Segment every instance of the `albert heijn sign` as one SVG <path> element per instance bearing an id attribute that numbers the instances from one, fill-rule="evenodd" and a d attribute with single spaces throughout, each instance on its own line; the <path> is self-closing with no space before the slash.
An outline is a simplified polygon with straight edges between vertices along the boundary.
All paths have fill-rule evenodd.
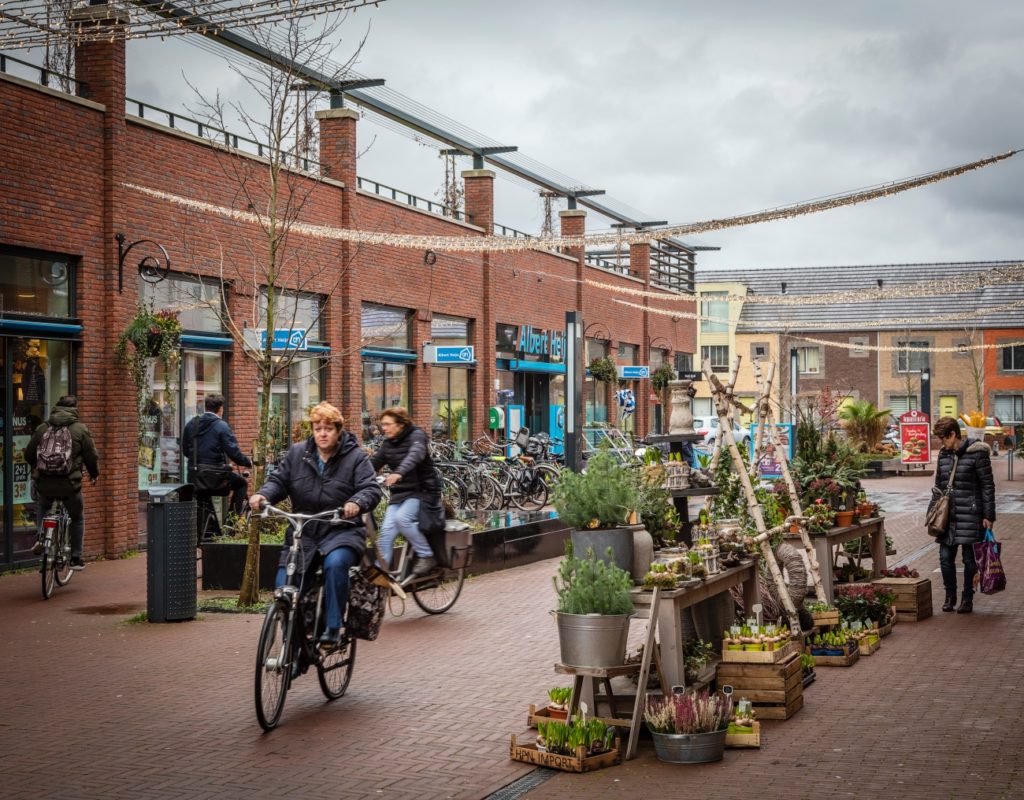
<path id="1" fill-rule="evenodd" d="M 497 332 L 498 350 L 502 349 L 503 346 L 525 355 L 545 356 L 552 360 L 561 361 L 565 356 L 565 332 L 561 329 L 547 329 L 539 328 L 529 325 L 511 325 L 499 324 Z"/>

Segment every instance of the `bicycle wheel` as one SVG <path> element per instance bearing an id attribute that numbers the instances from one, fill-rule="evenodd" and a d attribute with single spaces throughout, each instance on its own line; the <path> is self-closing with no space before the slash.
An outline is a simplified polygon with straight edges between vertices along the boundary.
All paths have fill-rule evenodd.
<path id="1" fill-rule="evenodd" d="M 71 567 L 70 548 L 68 541 L 70 522 L 70 518 L 61 521 L 61 531 L 56 542 L 53 562 L 54 566 L 54 575 L 57 585 L 62 586 L 67 584 L 74 573 Z"/>
<path id="2" fill-rule="evenodd" d="M 328 700 L 333 700 L 343 696 L 349 684 L 355 663 L 357 641 L 353 638 L 345 637 L 337 648 L 323 654 L 317 665 L 318 678 L 322 691 Z"/>
<path id="3" fill-rule="evenodd" d="M 514 505 L 521 510 L 528 511 L 540 510 L 548 501 L 548 488 L 542 479 L 535 474 L 531 479 L 521 478 L 521 484 L 515 487 L 511 498 Z"/>
<path id="4" fill-rule="evenodd" d="M 56 568 L 54 567 L 53 560 L 48 552 L 44 551 L 40 565 L 41 583 L 42 592 L 44 599 L 49 599 L 53 592 L 56 580 Z"/>
<path id="5" fill-rule="evenodd" d="M 412 590 L 412 596 L 416 604 L 425 612 L 429 614 L 440 614 L 445 612 L 453 606 L 461 593 L 465 577 L 465 569 L 453 570 L 444 569 L 436 579 L 426 583 L 417 583 Z"/>
<path id="6" fill-rule="evenodd" d="M 556 467 L 550 464 L 543 464 L 536 467 L 538 477 L 544 482 L 550 494 L 560 478 L 560 470 Z"/>
<path id="7" fill-rule="evenodd" d="M 456 509 L 465 509 L 467 504 L 466 501 L 467 491 L 465 486 L 460 479 L 450 476 L 444 476 L 441 481 L 442 497 Z"/>
<path id="8" fill-rule="evenodd" d="M 487 510 L 493 507 L 501 493 L 501 488 L 491 476 L 481 472 L 468 473 L 466 482 L 468 497 L 468 505 L 474 510 Z"/>
<path id="9" fill-rule="evenodd" d="M 270 731 L 278 724 L 290 681 L 292 654 L 285 640 L 288 623 L 288 611 L 283 603 L 275 602 L 267 611 L 258 644 L 255 675 L 255 698 L 256 712 L 259 723 L 265 731 Z"/>

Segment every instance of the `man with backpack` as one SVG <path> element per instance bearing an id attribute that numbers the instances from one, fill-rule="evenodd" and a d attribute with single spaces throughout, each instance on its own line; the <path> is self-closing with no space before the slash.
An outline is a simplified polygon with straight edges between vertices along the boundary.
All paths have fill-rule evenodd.
<path id="1" fill-rule="evenodd" d="M 62 499 L 71 519 L 71 567 L 76 570 L 83 570 L 84 508 L 81 487 L 84 466 L 94 483 L 99 475 L 98 454 L 88 428 L 78 420 L 77 399 L 72 395 L 65 395 L 58 400 L 48 420 L 38 426 L 24 451 L 25 460 L 33 469 L 32 476 L 36 491 L 40 518 L 45 515 L 56 498 Z M 42 553 L 42 541 L 38 539 L 32 553 Z"/>

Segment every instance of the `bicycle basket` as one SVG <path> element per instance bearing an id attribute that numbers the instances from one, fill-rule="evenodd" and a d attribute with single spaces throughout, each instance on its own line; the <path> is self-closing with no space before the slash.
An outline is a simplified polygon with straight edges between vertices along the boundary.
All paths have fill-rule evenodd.
<path id="1" fill-rule="evenodd" d="M 350 591 L 348 608 L 346 618 L 346 632 L 356 638 L 371 641 L 378 637 L 384 616 L 388 593 L 388 589 L 373 581 L 379 572 L 378 568 L 374 566 L 352 570 L 350 577 Z"/>
<path id="2" fill-rule="evenodd" d="M 524 426 L 515 434 L 514 441 L 515 445 L 525 451 L 529 444 L 530 434 L 530 429 Z"/>

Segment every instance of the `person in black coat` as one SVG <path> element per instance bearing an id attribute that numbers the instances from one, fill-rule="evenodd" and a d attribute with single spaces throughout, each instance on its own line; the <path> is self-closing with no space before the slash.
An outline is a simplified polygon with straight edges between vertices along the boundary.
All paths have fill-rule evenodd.
<path id="1" fill-rule="evenodd" d="M 370 511 L 379 503 L 382 493 L 367 455 L 352 434 L 343 430 L 344 420 L 339 410 L 330 403 L 322 402 L 310 411 L 313 434 L 307 441 L 291 445 L 279 467 L 250 499 L 250 507 L 257 512 L 265 502 L 275 504 L 287 496 L 291 499 L 292 512 L 313 514 L 333 509 L 342 509 L 343 516 L 349 519 Z M 336 526 L 325 519 L 306 523 L 301 542 L 303 567 L 309 566 L 316 551 L 323 556 L 326 603 L 326 629 L 320 640 L 321 644 L 333 646 L 338 644 L 349 594 L 349 569 L 360 562 L 366 547 L 366 530 L 364 526 Z M 283 552 L 276 578 L 276 587 L 286 582 L 285 566 L 288 555 Z M 290 528 L 286 537 L 286 548 L 293 543 Z"/>
<path id="2" fill-rule="evenodd" d="M 204 399 L 205 414 L 192 418 L 185 426 L 180 442 L 182 454 L 188 459 L 188 480 L 192 481 L 198 465 L 224 465 L 227 458 L 239 466 L 251 468 L 253 463 L 240 449 L 235 435 L 228 423 L 223 420 L 224 398 L 218 394 L 209 394 Z M 248 483 L 243 475 L 233 472 L 227 477 L 225 492 L 231 495 L 230 506 L 236 515 L 241 514 Z"/>
<path id="3" fill-rule="evenodd" d="M 962 438 L 958 421 L 950 417 L 943 417 L 936 421 L 932 433 L 942 441 L 942 447 L 938 456 L 933 494 L 929 509 L 945 491 L 955 465 L 947 528 L 945 534 L 937 538 L 940 548 L 939 560 L 946 595 L 942 611 L 952 612 L 956 604 L 957 584 L 955 561 L 957 548 L 961 548 L 964 567 L 964 585 L 961 603 L 956 609 L 956 613 L 971 613 L 973 609 L 974 586 L 973 581 L 977 568 L 972 545 L 982 540 L 985 529 L 991 529 L 996 518 L 994 481 L 989 446 L 983 442 Z"/>
<path id="4" fill-rule="evenodd" d="M 418 519 L 421 494 L 437 495 L 440 490 L 429 450 L 427 435 L 422 429 L 413 425 L 408 411 L 401 407 L 393 407 L 381 412 L 379 424 L 385 438 L 371 459 L 373 467 L 378 472 L 386 466 L 391 470 L 384 483 L 390 488 L 390 501 L 380 530 L 379 547 L 381 557 L 390 562 L 395 537 L 401 533 L 410 544 L 417 558 L 412 570 L 412 577 L 426 575 L 436 567 L 431 546 L 419 529 Z"/>

